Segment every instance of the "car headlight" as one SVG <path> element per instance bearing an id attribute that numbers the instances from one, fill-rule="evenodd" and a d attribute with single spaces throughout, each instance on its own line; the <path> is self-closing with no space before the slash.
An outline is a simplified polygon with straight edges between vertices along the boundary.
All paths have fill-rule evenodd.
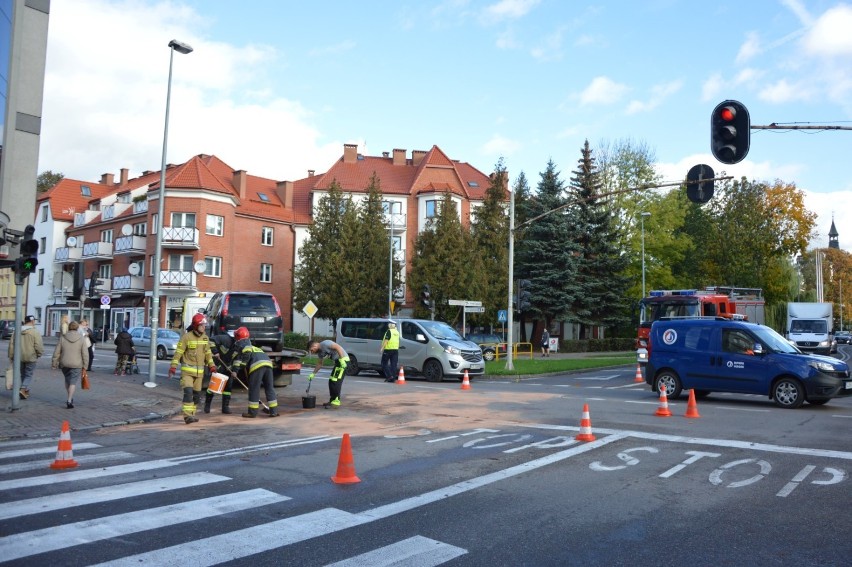
<path id="1" fill-rule="evenodd" d="M 835 367 L 831 364 L 827 362 L 817 361 L 809 361 L 809 365 L 814 368 L 820 371 L 827 372 L 834 372 L 836 371 Z"/>
<path id="2" fill-rule="evenodd" d="M 448 344 L 449 343 L 440 342 L 441 345 L 447 353 L 455 355 L 459 355 L 461 354 L 461 350 Z"/>

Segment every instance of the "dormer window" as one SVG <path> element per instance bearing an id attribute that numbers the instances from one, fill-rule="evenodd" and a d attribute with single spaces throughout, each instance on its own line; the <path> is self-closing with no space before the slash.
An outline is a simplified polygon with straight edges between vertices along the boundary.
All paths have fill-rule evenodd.
<path id="1" fill-rule="evenodd" d="M 270 201 L 268 197 L 265 193 L 258 192 L 257 194 L 260 200 L 266 203 L 270 202 Z"/>
<path id="2" fill-rule="evenodd" d="M 91 189 L 89 186 L 85 185 L 81 185 L 81 195 L 85 197 L 91 197 Z"/>

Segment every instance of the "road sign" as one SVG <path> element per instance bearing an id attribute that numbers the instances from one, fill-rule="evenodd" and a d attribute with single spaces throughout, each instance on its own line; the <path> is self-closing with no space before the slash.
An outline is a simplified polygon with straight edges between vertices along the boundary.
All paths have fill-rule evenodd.
<path id="1" fill-rule="evenodd" d="M 693 167 L 688 171 L 687 178 L 687 196 L 693 202 L 701 204 L 708 202 L 712 198 L 714 191 L 714 170 L 708 165 L 701 164 Z"/>
<path id="2" fill-rule="evenodd" d="M 317 307 L 310 299 L 305 305 L 302 310 L 308 317 L 312 319 L 319 309 Z"/>
<path id="3" fill-rule="evenodd" d="M 476 307 L 482 307 L 482 301 L 455 300 L 451 299 L 452 300 L 448 300 L 448 305 L 453 306 Z"/>
<path id="4" fill-rule="evenodd" d="M 483 313 L 485 312 L 485 308 L 480 306 L 464 306 L 464 312 L 467 313 Z"/>
<path id="5" fill-rule="evenodd" d="M 507 310 L 499 310 L 497 316 L 498 314 L 498 322 L 507 322 Z"/>
<path id="6" fill-rule="evenodd" d="M 100 304 L 103 305 L 110 305 L 111 300 L 110 296 L 106 295 L 102 295 L 100 298 Z"/>
<path id="7" fill-rule="evenodd" d="M 112 307 L 108 304 L 101 304 L 100 307 L 101 310 L 108 310 Z"/>

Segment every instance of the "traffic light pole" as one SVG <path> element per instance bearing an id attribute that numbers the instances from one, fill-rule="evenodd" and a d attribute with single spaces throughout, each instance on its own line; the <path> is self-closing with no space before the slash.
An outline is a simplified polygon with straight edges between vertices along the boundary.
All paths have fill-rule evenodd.
<path id="1" fill-rule="evenodd" d="M 9 411 L 13 412 L 20 409 L 21 367 L 21 324 L 25 317 L 23 314 L 23 284 L 16 284 L 16 290 L 15 307 L 16 321 L 13 336 L 14 343 L 12 364 L 13 372 L 13 382 L 11 396 L 12 404 Z"/>

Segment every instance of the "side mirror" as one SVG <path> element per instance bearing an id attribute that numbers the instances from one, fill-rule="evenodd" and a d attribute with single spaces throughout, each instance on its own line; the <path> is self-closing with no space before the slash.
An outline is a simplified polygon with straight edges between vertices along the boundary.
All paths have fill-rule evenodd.
<path id="1" fill-rule="evenodd" d="M 753 349 L 753 353 L 756 355 L 761 355 L 764 353 L 763 348 L 761 343 L 757 342 L 756 344 L 755 342 Z"/>
<path id="2" fill-rule="evenodd" d="M 417 333 L 415 339 L 416 341 L 422 343 L 426 343 L 427 341 L 426 337 L 423 334 L 419 333 Z"/>

